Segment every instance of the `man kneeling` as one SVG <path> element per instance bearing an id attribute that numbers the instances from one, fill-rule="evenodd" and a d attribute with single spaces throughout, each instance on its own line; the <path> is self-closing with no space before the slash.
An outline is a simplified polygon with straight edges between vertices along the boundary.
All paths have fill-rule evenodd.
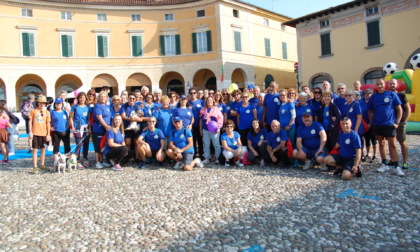
<path id="1" fill-rule="evenodd" d="M 349 180 L 354 176 L 361 177 L 362 175 L 361 170 L 359 165 L 361 158 L 361 141 L 359 136 L 356 132 L 351 129 L 352 124 L 349 118 L 345 117 L 341 122 L 342 132 L 340 132 L 336 146 L 339 148 L 339 154 L 330 155 L 325 157 L 324 161 L 327 165 L 332 166 L 342 166 L 342 179 Z"/>
<path id="2" fill-rule="evenodd" d="M 138 143 L 138 151 L 141 157 L 143 162 L 139 164 L 139 168 L 142 168 L 149 164 L 151 159 L 155 159 L 161 167 L 166 156 L 164 150 L 164 141 L 165 137 L 162 131 L 155 127 L 157 121 L 155 117 L 151 116 L 148 120 L 148 129 L 139 136 Z"/>
<path id="3" fill-rule="evenodd" d="M 182 119 L 179 117 L 174 117 L 173 122 L 175 129 L 170 133 L 168 148 L 167 153 L 168 157 L 177 161 L 177 162 L 174 168 L 179 170 L 182 166 L 185 171 L 191 171 L 195 165 L 202 168 L 204 166 L 200 158 L 197 158 L 193 160 L 194 154 L 193 142 L 191 130 L 187 128 L 183 128 Z"/>

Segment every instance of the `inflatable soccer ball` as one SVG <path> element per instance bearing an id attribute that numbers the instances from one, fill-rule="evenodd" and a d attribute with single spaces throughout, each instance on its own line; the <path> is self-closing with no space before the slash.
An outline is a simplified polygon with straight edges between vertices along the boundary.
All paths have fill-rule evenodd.
<path id="1" fill-rule="evenodd" d="M 415 55 L 411 58 L 410 62 L 414 70 L 419 69 L 420 69 L 420 53 Z"/>
<path id="2" fill-rule="evenodd" d="M 387 75 L 391 75 L 396 72 L 398 71 L 398 67 L 396 63 L 392 62 L 390 62 L 386 64 L 383 68 L 384 74 Z"/>

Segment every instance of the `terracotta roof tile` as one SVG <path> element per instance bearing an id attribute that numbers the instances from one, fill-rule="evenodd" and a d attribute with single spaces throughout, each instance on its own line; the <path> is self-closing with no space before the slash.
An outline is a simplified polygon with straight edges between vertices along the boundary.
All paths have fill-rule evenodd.
<path id="1" fill-rule="evenodd" d="M 138 5 L 142 6 L 149 5 L 169 5 L 186 3 L 200 1 L 198 0 L 44 0 L 42 1 L 51 2 L 65 3 L 80 4 L 84 4 L 105 5 L 112 5 L 131 6 Z"/>

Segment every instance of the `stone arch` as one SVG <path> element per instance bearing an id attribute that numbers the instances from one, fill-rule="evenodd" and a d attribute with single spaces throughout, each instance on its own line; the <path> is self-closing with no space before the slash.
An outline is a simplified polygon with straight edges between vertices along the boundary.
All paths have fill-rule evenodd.
<path id="1" fill-rule="evenodd" d="M 57 79 L 55 86 L 55 95 L 57 95 L 59 91 L 64 90 L 69 94 L 68 98 L 72 98 L 73 96 L 73 91 L 74 91 L 80 88 L 83 84 L 79 77 L 76 76 L 72 74 L 65 74 L 67 75 L 63 75 Z"/>
<path id="2" fill-rule="evenodd" d="M 37 96 L 41 94 L 46 94 L 46 84 L 44 80 L 39 76 L 35 74 L 28 74 L 21 76 L 16 83 L 15 87 L 16 91 L 16 101 L 17 101 L 16 105 L 19 109 L 26 100 L 29 93 L 34 93 L 36 97 Z"/>
<path id="3" fill-rule="evenodd" d="M 152 82 L 150 78 L 145 74 L 141 73 L 135 73 L 131 75 L 130 75 L 127 80 L 126 83 L 126 89 L 128 92 L 132 92 L 137 89 L 140 89 L 140 91 L 142 87 L 145 86 L 149 87 L 149 89 L 152 89 Z"/>
<path id="4" fill-rule="evenodd" d="M 199 89 L 211 89 L 216 90 L 217 88 L 216 80 L 214 72 L 208 69 L 200 69 L 194 74 L 193 81 L 194 86 L 198 88 Z"/>
<path id="5" fill-rule="evenodd" d="M 318 85 L 323 83 L 322 82 L 326 80 L 330 82 L 331 86 L 331 90 L 335 90 L 334 86 L 333 77 L 329 73 L 323 72 L 321 72 L 313 75 L 309 78 L 309 82 L 311 85 L 311 89 L 315 87 L 320 86 Z"/>
<path id="6" fill-rule="evenodd" d="M 240 68 L 236 68 L 232 73 L 232 78 L 231 76 L 232 83 L 236 83 L 238 85 L 239 89 L 243 90 L 245 87 L 245 83 L 247 82 L 247 78 L 246 74 L 244 70 Z"/>
<path id="7" fill-rule="evenodd" d="M 118 87 L 118 83 L 116 79 L 111 75 L 107 74 L 102 74 L 98 75 L 93 79 L 91 87 L 94 88 L 97 93 L 100 92 L 103 86 L 106 85 L 110 86 L 110 90 L 109 97 L 111 97 L 115 94 L 119 94 Z"/>
<path id="8" fill-rule="evenodd" d="M 178 95 L 185 94 L 185 81 L 183 77 L 180 73 L 172 71 L 168 72 L 163 75 L 162 76 L 159 82 L 159 88 L 162 89 L 162 93 L 166 96 L 169 92 L 174 91 L 178 93 Z"/>
<path id="9" fill-rule="evenodd" d="M 264 89 L 267 89 L 272 81 L 274 81 L 274 79 L 272 75 L 271 74 L 267 74 L 265 77 L 264 81 L 265 85 L 264 83 Z"/>
<path id="10" fill-rule="evenodd" d="M 363 72 L 360 79 L 362 84 L 362 85 L 367 84 L 375 84 L 375 80 L 378 78 L 384 78 L 385 76 L 385 74 L 383 72 L 383 67 L 373 67 L 368 69 Z M 372 80 L 374 81 L 371 81 Z"/>

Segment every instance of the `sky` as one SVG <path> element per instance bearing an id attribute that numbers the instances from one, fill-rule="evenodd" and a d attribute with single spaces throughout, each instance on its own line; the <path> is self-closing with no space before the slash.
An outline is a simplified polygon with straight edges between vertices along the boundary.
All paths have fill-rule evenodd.
<path id="1" fill-rule="evenodd" d="M 293 18 L 297 18 L 315 12 L 326 9 L 330 7 L 339 5 L 353 0 L 240 0 L 243 2 L 249 3 L 256 6 L 287 16 Z"/>

